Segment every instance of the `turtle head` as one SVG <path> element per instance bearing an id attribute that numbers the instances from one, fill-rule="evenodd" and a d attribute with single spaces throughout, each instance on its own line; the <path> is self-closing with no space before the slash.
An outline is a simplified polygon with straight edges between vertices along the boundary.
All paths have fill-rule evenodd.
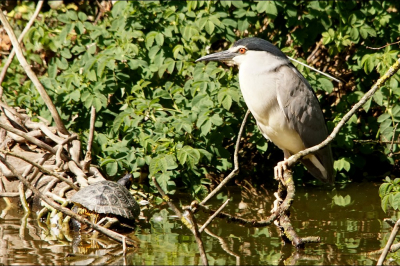
<path id="1" fill-rule="evenodd" d="M 127 174 L 116 182 L 123 186 L 127 188 L 128 190 L 131 186 L 133 181 L 133 177 L 131 173 L 129 173 Z"/>

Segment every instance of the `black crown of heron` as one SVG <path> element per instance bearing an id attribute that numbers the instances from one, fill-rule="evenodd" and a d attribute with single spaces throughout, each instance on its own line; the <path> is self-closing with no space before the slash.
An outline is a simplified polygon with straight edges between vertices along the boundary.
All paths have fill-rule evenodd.
<path id="1" fill-rule="evenodd" d="M 225 51 L 214 53 L 200 58 L 195 62 L 204 61 L 216 61 L 233 63 L 239 67 L 239 78 L 240 88 L 246 103 L 257 123 L 258 128 L 265 138 L 269 139 L 284 152 L 284 160 L 275 167 L 275 178 L 282 177 L 284 170 L 288 168 L 286 159 L 300 151 L 318 144 L 325 140 L 328 134 L 323 114 L 316 96 L 309 83 L 290 61 L 286 55 L 274 45 L 263 39 L 253 37 L 241 39 L 235 42 L 232 47 Z M 333 160 L 331 148 L 329 145 L 317 151 L 302 158 L 301 161 L 312 175 L 323 182 L 330 183 L 334 182 Z"/>

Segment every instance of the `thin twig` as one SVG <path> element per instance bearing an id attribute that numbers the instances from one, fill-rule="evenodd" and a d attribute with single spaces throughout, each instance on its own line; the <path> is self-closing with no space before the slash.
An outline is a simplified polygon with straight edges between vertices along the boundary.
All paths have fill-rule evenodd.
<path id="1" fill-rule="evenodd" d="M 22 40 L 25 35 L 29 30 L 33 24 L 41 9 L 44 1 L 38 1 L 36 8 L 32 16 L 27 24 L 24 29 L 23 32 L 19 35 L 18 39 L 18 43 L 21 43 Z M 12 62 L 13 59 L 15 55 L 15 48 L 13 48 L 7 59 L 7 60 L 2 69 L 0 75 L 0 85 L 1 85 L 4 79 L 8 68 Z M 2 98 L 2 94 L 0 92 L 0 99 Z"/>
<path id="2" fill-rule="evenodd" d="M 308 57 L 306 61 L 308 63 L 310 63 L 312 60 L 314 56 L 318 50 L 319 48 L 322 44 L 322 38 L 316 45 L 315 49 L 313 51 Z"/>
<path id="3" fill-rule="evenodd" d="M 69 133 L 62 121 L 60 116 L 54 104 L 48 95 L 42 84 L 40 82 L 36 75 L 33 71 L 30 66 L 27 62 L 20 47 L 19 43 L 10 25 L 1 8 L 0 9 L 0 19 L 2 23 L 5 30 L 6 30 L 15 50 L 17 57 L 21 65 L 24 69 L 30 79 L 37 89 L 40 95 L 46 104 L 54 120 L 58 130 L 63 133 L 69 135 Z"/>
<path id="4" fill-rule="evenodd" d="M 391 144 L 389 149 L 390 153 L 389 153 L 388 157 L 392 157 L 393 155 L 393 148 L 394 142 L 396 131 L 397 128 L 399 123 L 396 123 L 395 127 L 394 127 L 393 131 L 392 135 L 393 133 Z"/>
<path id="5" fill-rule="evenodd" d="M 0 197 L 18 197 L 21 195 L 17 192 L 0 192 Z"/>
<path id="6" fill-rule="evenodd" d="M 395 244 L 391 245 L 389 252 L 392 253 L 398 251 L 400 248 L 400 243 Z M 384 252 L 384 247 L 383 249 L 381 249 L 374 251 L 368 252 L 367 255 L 371 255 L 382 254 L 383 250 Z"/>
<path id="7" fill-rule="evenodd" d="M 100 11 L 99 9 L 98 15 L 97 15 L 95 20 L 93 24 L 94 25 L 96 25 L 98 21 L 105 12 L 105 8 L 101 5 L 102 4 L 97 1 L 99 0 L 96 0 L 97 6 L 98 4 Z"/>
<path id="8" fill-rule="evenodd" d="M 247 118 L 250 113 L 250 109 L 249 111 L 248 109 L 243 120 L 238 134 L 234 155 L 234 168 L 230 174 L 210 193 L 204 198 L 200 204 L 203 205 L 211 198 L 223 188 L 233 177 L 237 175 L 239 171 L 238 154 L 240 143 L 241 138 Z"/>
<path id="9" fill-rule="evenodd" d="M 381 255 L 377 263 L 378 266 L 382 265 L 386 257 L 399 230 L 400 222 L 400 218 L 396 223 L 392 230 L 391 234 L 387 243 L 384 249 L 383 250 Z"/>
<path id="10" fill-rule="evenodd" d="M 301 151 L 291 156 L 287 161 L 288 168 L 292 166 L 299 160 L 305 156 L 318 150 L 328 145 L 336 136 L 340 130 L 356 111 L 371 98 L 376 91 L 391 77 L 399 70 L 400 66 L 400 57 L 389 69 L 372 87 L 360 100 L 359 102 L 355 104 L 351 110 L 344 116 L 336 126 L 332 132 L 324 141 L 319 144 Z"/>
<path id="11" fill-rule="evenodd" d="M 197 222 L 190 207 L 186 207 L 188 208 L 185 208 L 185 213 L 189 214 L 187 216 L 184 214 L 185 217 L 190 220 L 190 222 L 192 225 L 192 230 L 191 230 L 194 236 L 198 246 L 200 255 L 203 263 L 203 265 L 209 265 L 205 250 L 204 249 L 203 241 L 202 241 L 200 233 L 198 227 Z"/>
<path id="12" fill-rule="evenodd" d="M 21 181 L 18 186 L 20 199 L 21 203 L 21 205 L 22 205 L 25 212 L 26 213 L 30 213 L 30 211 L 29 204 L 28 204 L 25 196 L 24 185 Z"/>
<path id="13" fill-rule="evenodd" d="M 11 126 L 1 123 L 0 122 L 0 127 L 8 131 L 24 138 L 28 141 L 36 145 L 41 148 L 46 150 L 52 153 L 52 154 L 56 154 L 57 150 L 49 145 L 43 142 L 36 138 L 29 135 L 29 134 L 14 128 Z M 70 159 L 63 154 L 62 155 L 63 160 L 70 161 L 68 160 Z M 1 13 L 0 15 L 1 17 Z"/>
<path id="14" fill-rule="evenodd" d="M 339 79 L 333 77 L 326 73 L 318 70 L 317 69 L 306 64 L 295 59 L 291 57 L 287 56 L 289 59 L 295 62 L 311 69 L 335 81 L 339 83 L 342 83 L 342 81 L 338 80 Z"/>
<path id="15" fill-rule="evenodd" d="M 94 136 L 95 121 L 96 115 L 96 110 L 94 106 L 92 106 L 91 109 L 90 125 L 90 129 L 88 141 L 87 148 L 87 153 L 91 154 L 93 138 Z"/>
<path id="16" fill-rule="evenodd" d="M 158 183 L 155 177 L 152 177 L 152 179 L 157 189 L 161 195 L 164 201 L 166 201 L 169 206 L 176 214 L 181 220 L 183 217 L 181 212 L 170 199 L 165 193 Z"/>
<path id="17" fill-rule="evenodd" d="M 360 143 L 370 143 L 385 144 L 392 144 L 390 143 L 396 144 L 400 144 L 400 141 L 389 141 L 373 140 L 353 140 L 353 142 Z"/>
<path id="18" fill-rule="evenodd" d="M 205 228 L 204 231 L 205 232 L 209 235 L 213 237 L 218 239 L 221 245 L 221 248 L 229 254 L 235 257 L 236 259 L 236 265 L 240 265 L 240 256 L 235 253 L 234 252 L 230 250 L 228 245 L 223 238 L 220 237 L 211 232 L 209 229 Z"/>
<path id="19" fill-rule="evenodd" d="M 82 163 L 82 169 L 86 172 L 88 172 L 90 167 L 90 163 L 92 159 L 91 152 L 92 148 L 92 144 L 94 135 L 95 123 L 96 114 L 96 110 L 94 106 L 91 107 L 90 127 L 88 140 L 87 147 L 87 151 L 84 159 Z"/>
<path id="20" fill-rule="evenodd" d="M 266 219 L 261 221 L 254 220 L 250 220 L 238 217 L 222 212 L 221 212 L 216 216 L 219 218 L 228 220 L 230 222 L 237 223 L 245 226 L 252 227 L 264 227 L 269 225 L 273 223 L 274 221 L 278 216 L 278 212 L 273 213 L 273 214 Z M 216 211 L 206 206 L 200 204 L 195 207 L 197 208 L 205 213 L 212 214 L 214 214 Z"/>
<path id="21" fill-rule="evenodd" d="M 182 214 L 181 212 L 169 198 L 158 183 L 155 177 L 151 177 L 157 189 L 161 195 L 164 200 L 180 219 L 185 226 L 192 232 L 195 237 L 197 244 L 198 244 L 199 252 L 203 261 L 203 265 L 208 265 L 208 261 L 206 256 L 205 253 L 203 244 L 200 235 L 197 228 L 197 224 L 193 215 L 193 213 L 190 207 L 186 210 L 185 209 L 185 214 Z"/>
<path id="22" fill-rule="evenodd" d="M 390 43 L 389 43 L 383 46 L 377 48 L 366 46 L 367 49 L 379 50 L 391 45 L 400 43 L 400 41 L 396 41 L 398 42 Z"/>
<path id="23" fill-rule="evenodd" d="M 208 219 L 199 230 L 200 234 L 212 221 L 225 207 L 228 203 L 229 203 L 230 199 L 227 199 L 215 213 L 208 218 Z"/>

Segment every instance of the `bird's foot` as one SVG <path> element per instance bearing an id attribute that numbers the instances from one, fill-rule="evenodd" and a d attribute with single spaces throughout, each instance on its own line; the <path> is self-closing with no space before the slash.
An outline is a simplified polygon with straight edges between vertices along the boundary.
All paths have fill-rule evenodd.
<path id="1" fill-rule="evenodd" d="M 288 169 L 288 159 L 284 158 L 284 161 L 278 162 L 277 166 L 274 167 L 274 178 L 277 180 L 279 180 L 283 178 L 283 175 L 284 171 Z"/>
<path id="2" fill-rule="evenodd" d="M 272 210 L 271 209 L 271 213 L 275 213 L 278 209 L 278 207 L 283 201 L 279 196 L 277 192 L 275 192 L 274 195 L 276 198 L 277 199 L 273 202 L 273 206 L 274 206 Z"/>

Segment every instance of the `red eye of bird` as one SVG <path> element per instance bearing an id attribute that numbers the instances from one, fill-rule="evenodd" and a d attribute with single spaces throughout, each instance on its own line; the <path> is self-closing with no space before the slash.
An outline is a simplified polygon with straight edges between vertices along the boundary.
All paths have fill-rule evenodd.
<path id="1" fill-rule="evenodd" d="M 246 48 L 241 48 L 237 51 L 241 54 L 245 54 L 247 50 Z"/>

